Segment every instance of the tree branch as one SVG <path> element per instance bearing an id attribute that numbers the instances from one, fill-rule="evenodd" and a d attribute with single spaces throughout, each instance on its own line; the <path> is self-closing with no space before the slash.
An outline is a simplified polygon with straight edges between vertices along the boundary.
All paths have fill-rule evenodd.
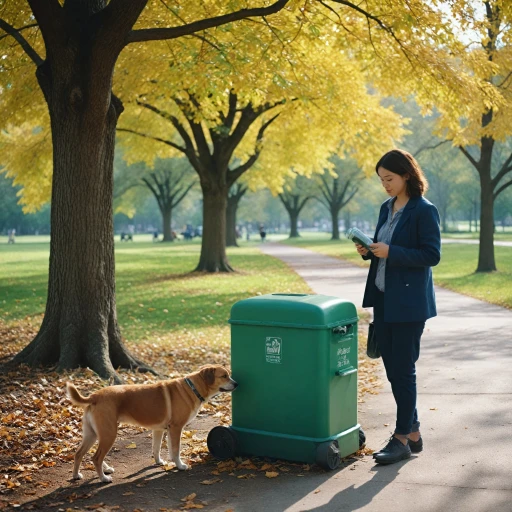
<path id="1" fill-rule="evenodd" d="M 157 114 L 164 119 L 171 122 L 185 143 L 186 151 L 190 152 L 195 154 L 195 148 L 191 139 L 188 133 L 179 120 L 174 116 L 153 106 L 153 105 L 137 100 L 137 104 Z"/>
<path id="2" fill-rule="evenodd" d="M 141 181 L 145 183 L 146 186 L 150 189 L 157 201 L 160 210 L 163 211 L 163 204 L 161 200 L 160 196 L 158 192 L 149 181 L 148 179 L 143 177 L 142 179 L 141 177 Z"/>
<path id="3" fill-rule="evenodd" d="M 493 195 L 493 199 L 496 200 L 496 199 L 500 193 L 510 186 L 512 186 L 512 180 L 510 180 L 510 181 L 504 184 L 497 190 L 495 192 Z"/>
<path id="4" fill-rule="evenodd" d="M 462 152 L 475 168 L 478 172 L 479 170 L 479 162 L 476 161 L 463 146 L 458 146 L 459 150 Z"/>
<path id="5" fill-rule="evenodd" d="M 359 188 L 357 187 L 356 186 L 349 196 L 346 201 L 342 201 L 340 207 L 339 205 L 339 209 L 340 209 L 347 205 L 355 195 L 358 192 Z"/>
<path id="6" fill-rule="evenodd" d="M 211 155 L 210 148 L 207 141 L 201 122 L 195 122 L 193 114 L 184 102 L 176 98 L 172 98 L 186 119 L 192 132 L 196 145 L 199 157 L 203 161 L 206 166 L 210 166 Z M 189 94 L 190 101 L 191 101 L 199 112 L 200 106 L 193 95 Z"/>
<path id="7" fill-rule="evenodd" d="M 497 174 L 492 180 L 492 185 L 494 189 L 497 185 L 498 185 L 500 180 L 509 172 L 511 171 L 512 157 L 512 152 L 502 166 L 500 170 Z"/>
<path id="8" fill-rule="evenodd" d="M 57 0 L 28 0 L 29 5 L 41 31 L 45 43 L 47 59 L 53 53 L 59 40 L 65 37 L 65 30 L 62 13 L 63 9 Z"/>
<path id="9" fill-rule="evenodd" d="M 436 144 L 432 145 L 425 145 L 419 148 L 413 155 L 416 159 L 420 153 L 426 150 L 433 150 L 450 141 L 446 139 L 441 141 Z"/>
<path id="10" fill-rule="evenodd" d="M 237 179 L 245 172 L 253 166 L 259 157 L 261 153 L 261 143 L 263 139 L 264 133 L 268 126 L 281 114 L 278 113 L 263 124 L 260 128 L 256 139 L 255 150 L 254 154 L 250 156 L 246 162 L 229 172 L 228 173 L 228 183 L 230 187 Z"/>
<path id="11" fill-rule="evenodd" d="M 193 181 L 185 190 L 179 198 L 174 201 L 174 196 L 173 199 L 172 208 L 176 207 L 184 198 L 186 196 L 193 186 L 195 186 L 197 182 L 195 181 Z"/>
<path id="12" fill-rule="evenodd" d="M 42 65 L 44 61 L 34 49 L 22 35 L 21 36 L 20 30 L 32 27 L 37 26 L 37 23 L 26 26 L 19 29 L 15 28 L 4 20 L 0 18 L 0 28 L 6 32 L 6 35 L 1 37 L 0 38 L 1 39 L 9 35 L 13 37 L 18 43 L 34 63 L 37 67 L 38 66 Z"/>
<path id="13" fill-rule="evenodd" d="M 188 154 L 186 149 L 171 141 L 157 137 L 153 136 L 140 132 L 126 128 L 122 128 L 118 127 L 115 131 L 122 132 L 131 133 L 143 137 L 151 139 L 156 141 L 161 142 L 172 147 L 185 154 Z"/>
<path id="14" fill-rule="evenodd" d="M 392 36 L 395 41 L 397 42 L 405 56 L 411 62 L 408 54 L 402 43 L 396 35 L 392 28 L 383 23 L 378 17 L 371 14 L 360 7 L 351 2 L 344 0 L 332 0 L 333 2 L 341 4 L 346 6 L 364 15 L 366 18 L 376 22 L 382 29 Z"/>
<path id="15" fill-rule="evenodd" d="M 303 209 L 305 205 L 313 196 L 307 196 L 301 201 L 303 202 L 299 202 L 299 204 L 297 210 L 298 214 Z"/>
<path id="16" fill-rule="evenodd" d="M 126 44 L 137 42 L 157 40 L 166 40 L 173 39 L 223 25 L 251 17 L 259 17 L 277 13 L 285 7 L 289 0 L 279 0 L 267 7 L 244 9 L 227 14 L 201 20 L 176 27 L 132 30 L 128 36 Z"/>

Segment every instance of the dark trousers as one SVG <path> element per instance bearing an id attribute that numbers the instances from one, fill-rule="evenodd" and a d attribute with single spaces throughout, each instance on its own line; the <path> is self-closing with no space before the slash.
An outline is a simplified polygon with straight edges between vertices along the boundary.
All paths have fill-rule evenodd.
<path id="1" fill-rule="evenodd" d="M 388 380 L 391 384 L 393 394 L 397 408 L 397 415 L 395 433 L 403 435 L 419 431 L 420 423 L 418 417 L 416 406 L 417 391 L 416 386 L 416 373 L 415 364 L 419 357 L 421 336 L 424 329 L 425 322 L 410 322 L 390 323 L 384 321 L 384 293 L 377 290 L 374 306 L 374 324 L 375 334 L 380 350 Z"/>

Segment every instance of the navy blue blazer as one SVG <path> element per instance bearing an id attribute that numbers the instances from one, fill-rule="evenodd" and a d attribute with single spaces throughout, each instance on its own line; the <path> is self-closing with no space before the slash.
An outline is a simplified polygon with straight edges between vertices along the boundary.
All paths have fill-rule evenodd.
<path id="1" fill-rule="evenodd" d="M 431 267 L 439 264 L 441 252 L 440 220 L 438 210 L 433 204 L 423 197 L 411 197 L 406 205 L 392 235 L 385 271 L 385 291 L 384 318 L 385 322 L 403 322 L 424 321 L 437 315 Z M 371 260 L 362 307 L 373 307 L 376 291 L 375 280 L 379 258 L 370 253 L 362 258 Z M 392 199 L 391 197 L 382 204 L 374 238 L 374 242 L 378 232 L 388 217 L 388 204 Z"/>

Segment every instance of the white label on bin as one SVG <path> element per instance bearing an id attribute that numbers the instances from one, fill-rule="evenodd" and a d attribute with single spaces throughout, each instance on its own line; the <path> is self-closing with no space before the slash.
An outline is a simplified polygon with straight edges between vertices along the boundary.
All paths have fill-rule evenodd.
<path id="1" fill-rule="evenodd" d="M 337 353 L 337 368 L 339 369 L 349 365 L 350 363 L 348 357 L 350 353 L 350 347 L 347 347 L 343 348 L 338 348 Z"/>
<path id="2" fill-rule="evenodd" d="M 282 339 L 278 337 L 266 337 L 265 350 L 266 362 L 270 363 L 274 363 L 281 364 L 282 360 L 282 345 L 283 347 Z"/>

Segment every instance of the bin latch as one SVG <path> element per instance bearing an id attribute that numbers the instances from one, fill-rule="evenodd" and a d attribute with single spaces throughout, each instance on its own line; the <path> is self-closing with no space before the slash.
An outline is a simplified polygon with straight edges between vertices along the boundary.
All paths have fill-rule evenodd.
<path id="1" fill-rule="evenodd" d="M 340 334 L 344 335 L 347 334 L 352 326 L 350 323 L 349 325 L 339 326 L 335 327 L 332 332 L 334 333 L 332 334 Z"/>
<path id="2" fill-rule="evenodd" d="M 344 370 L 339 370 L 335 372 L 336 376 L 343 377 L 354 374 L 355 373 L 358 371 L 357 368 L 351 368 Z"/>

